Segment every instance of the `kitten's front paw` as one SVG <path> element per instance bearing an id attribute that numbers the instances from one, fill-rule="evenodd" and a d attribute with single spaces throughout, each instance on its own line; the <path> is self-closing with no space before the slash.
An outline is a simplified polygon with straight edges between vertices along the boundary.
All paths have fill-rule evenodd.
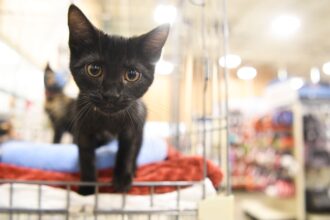
<path id="1" fill-rule="evenodd" d="M 129 173 L 124 173 L 126 174 L 115 175 L 113 181 L 113 186 L 115 190 L 115 191 L 120 192 L 126 192 L 130 190 L 132 185 L 133 179 L 133 174 Z"/>
<path id="2" fill-rule="evenodd" d="M 95 188 L 92 186 L 80 186 L 78 190 L 78 193 L 81 195 L 85 195 L 83 196 L 90 195 L 91 195 L 95 193 Z"/>

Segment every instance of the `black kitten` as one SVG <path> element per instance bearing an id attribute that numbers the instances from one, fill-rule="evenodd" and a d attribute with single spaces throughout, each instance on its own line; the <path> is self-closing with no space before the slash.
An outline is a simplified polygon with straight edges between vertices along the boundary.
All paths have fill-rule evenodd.
<path id="1" fill-rule="evenodd" d="M 71 71 L 80 91 L 77 102 L 77 114 L 79 118 L 75 124 L 75 132 L 74 136 L 79 148 L 81 181 L 96 181 L 95 156 L 95 148 L 99 147 L 95 136 L 106 131 L 115 135 L 119 142 L 119 148 L 114 169 L 113 187 L 118 191 L 129 191 L 136 168 L 136 159 L 141 146 L 143 135 L 143 128 L 147 113 L 145 105 L 140 99 L 152 83 L 154 78 L 155 63 L 159 60 L 163 46 L 169 33 L 169 25 L 162 25 L 144 35 L 128 38 L 109 35 L 95 28 L 80 10 L 75 6 L 71 4 L 68 15 L 70 56 L 70 67 Z M 94 187 L 80 187 L 79 192 L 86 195 L 94 192 Z"/>
<path id="2" fill-rule="evenodd" d="M 71 128 L 70 124 L 73 121 L 74 113 L 75 100 L 65 95 L 63 91 L 64 85 L 61 80 L 57 78 L 56 74 L 50 67 L 48 63 L 44 72 L 44 76 L 45 96 L 46 98 L 44 107 L 47 114 L 49 118 L 54 131 L 53 143 L 60 143 L 63 133 L 67 132 L 71 133 Z"/>

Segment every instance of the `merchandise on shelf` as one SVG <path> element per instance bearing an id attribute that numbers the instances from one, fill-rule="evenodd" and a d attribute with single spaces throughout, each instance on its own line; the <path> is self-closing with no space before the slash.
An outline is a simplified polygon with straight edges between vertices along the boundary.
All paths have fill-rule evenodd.
<path id="1" fill-rule="evenodd" d="M 241 130 L 237 129 L 232 132 L 232 136 L 238 136 L 231 139 L 237 142 L 232 141 L 233 184 L 235 189 L 256 190 L 263 191 L 272 196 L 285 197 L 292 197 L 295 193 L 295 188 L 293 179 L 296 165 L 293 155 L 293 148 L 294 144 L 292 132 L 292 127 L 293 119 L 292 112 L 287 110 L 279 110 L 263 116 L 247 124 L 241 125 Z"/>

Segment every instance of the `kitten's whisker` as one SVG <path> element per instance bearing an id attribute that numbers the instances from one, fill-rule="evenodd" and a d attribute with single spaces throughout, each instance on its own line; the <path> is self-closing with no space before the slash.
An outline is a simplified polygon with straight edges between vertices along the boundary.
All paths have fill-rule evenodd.
<path id="1" fill-rule="evenodd" d="M 134 123 L 136 131 L 137 130 L 139 130 L 143 129 L 144 120 L 141 118 L 139 116 L 138 118 L 136 114 L 132 114 L 128 111 L 127 111 L 131 119 Z"/>
<path id="2" fill-rule="evenodd" d="M 76 120 L 80 121 L 82 119 L 86 112 L 87 111 L 91 108 L 91 104 L 90 103 L 86 103 L 86 105 L 85 105 L 80 109 L 79 114 Z"/>
<path id="3" fill-rule="evenodd" d="M 79 120 L 80 116 L 84 110 L 84 109 L 89 107 L 87 106 L 92 104 L 88 103 L 90 102 L 84 101 L 79 103 L 80 104 L 78 107 L 78 102 L 77 104 L 76 102 L 77 106 L 77 110 L 78 110 L 77 114 L 75 114 L 73 118 L 72 117 L 70 124 L 69 122 L 68 128 L 72 131 L 74 128 L 75 123 Z M 85 105 L 82 105 L 82 107 L 81 104 L 83 104 Z M 79 109 L 80 106 L 81 106 L 81 109 L 80 107 Z"/>
<path id="4" fill-rule="evenodd" d="M 88 103 L 89 104 L 85 105 L 85 108 L 81 109 L 82 110 L 78 113 L 80 113 L 76 120 L 78 122 L 80 122 L 79 125 L 82 125 L 84 122 L 85 117 L 88 115 L 92 108 L 92 104 Z M 75 131 L 78 138 L 79 140 L 80 132 L 81 127 L 78 127 L 76 123 L 75 125 L 76 125 L 75 127 L 76 131 Z"/>
<path id="5" fill-rule="evenodd" d="M 79 111 L 76 115 L 75 113 L 74 115 L 70 120 L 70 121 L 67 125 L 67 129 L 71 130 L 72 132 L 73 126 L 73 125 L 77 117 L 78 114 L 79 116 Z"/>
<path id="6" fill-rule="evenodd" d="M 129 111 L 127 109 L 125 110 L 127 114 L 124 116 L 128 115 L 129 121 L 132 127 L 136 126 Z"/>

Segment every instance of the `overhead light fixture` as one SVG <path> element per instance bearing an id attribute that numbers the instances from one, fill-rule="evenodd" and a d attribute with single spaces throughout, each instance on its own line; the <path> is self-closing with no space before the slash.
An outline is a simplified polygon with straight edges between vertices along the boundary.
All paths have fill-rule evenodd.
<path id="1" fill-rule="evenodd" d="M 311 82 L 315 84 L 319 83 L 320 79 L 320 73 L 319 68 L 314 67 L 312 68 L 311 68 L 310 72 L 310 76 Z"/>
<path id="2" fill-rule="evenodd" d="M 154 13 L 154 19 L 157 23 L 161 24 L 165 23 L 169 23 L 171 24 L 175 21 L 177 13 L 177 10 L 175 6 L 169 5 L 158 5 L 155 10 Z"/>
<path id="3" fill-rule="evenodd" d="M 322 68 L 323 72 L 327 75 L 330 75 L 330 61 L 328 62 L 323 64 Z"/>
<path id="4" fill-rule="evenodd" d="M 168 75 L 172 73 L 174 69 L 174 65 L 170 62 L 166 61 L 162 59 L 158 61 L 156 65 L 155 73 L 157 74 L 164 75 Z"/>
<path id="5" fill-rule="evenodd" d="M 242 68 L 238 69 L 237 74 L 238 78 L 244 80 L 251 80 L 255 78 L 257 74 L 257 70 L 255 68 L 248 66 L 244 66 L 246 67 L 240 67 Z"/>
<path id="6" fill-rule="evenodd" d="M 219 59 L 219 63 L 221 67 L 225 68 L 225 66 L 230 69 L 236 68 L 241 64 L 241 60 L 240 56 L 232 54 L 227 54 L 229 55 L 223 56 Z"/>
<path id="7" fill-rule="evenodd" d="M 205 0 L 191 0 L 189 1 L 195 5 L 201 6 L 205 5 Z"/>
<path id="8" fill-rule="evenodd" d="M 290 79 L 290 84 L 291 88 L 295 90 L 299 90 L 304 84 L 304 80 L 300 77 L 294 77 Z"/>
<path id="9" fill-rule="evenodd" d="M 288 37 L 295 33 L 299 28 L 301 25 L 300 19 L 297 17 L 293 15 L 283 15 L 276 17 L 272 22 L 271 27 L 272 33 L 277 36 L 283 38 Z"/>

